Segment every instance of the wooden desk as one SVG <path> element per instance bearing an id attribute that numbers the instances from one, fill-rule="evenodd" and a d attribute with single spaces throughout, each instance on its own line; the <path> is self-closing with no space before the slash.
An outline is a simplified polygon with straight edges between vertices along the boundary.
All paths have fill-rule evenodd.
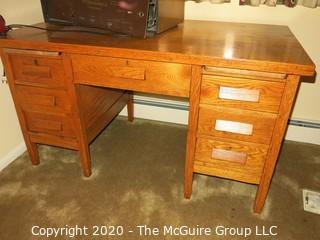
<path id="1" fill-rule="evenodd" d="M 17 30 L 0 39 L 1 55 L 7 75 L 27 147 L 33 164 L 39 164 L 36 144 L 40 143 L 66 147 L 79 150 L 85 177 L 91 174 L 89 149 L 88 145 L 101 130 L 120 110 L 125 104 L 129 104 L 130 119 L 132 119 L 132 95 L 124 90 L 188 97 L 190 102 L 184 193 L 186 198 L 191 197 L 193 173 L 198 173 L 227 178 L 259 185 L 253 211 L 261 212 L 265 201 L 299 83 L 300 76 L 312 76 L 315 71 L 315 66 L 299 43 L 287 27 L 281 26 L 195 21 L 185 21 L 185 23 L 174 29 L 147 40 L 95 35 L 82 33 L 48 32 L 31 29 Z"/>

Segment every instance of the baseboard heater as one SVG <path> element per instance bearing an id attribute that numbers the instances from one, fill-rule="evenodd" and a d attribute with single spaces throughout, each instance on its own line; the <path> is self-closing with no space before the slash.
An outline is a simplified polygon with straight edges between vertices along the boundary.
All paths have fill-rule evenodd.
<path id="1" fill-rule="evenodd" d="M 152 106 L 166 108 L 189 111 L 189 103 L 186 101 L 180 101 L 165 99 L 156 98 L 143 96 L 138 95 L 134 95 L 134 103 L 142 105 Z"/>
<path id="2" fill-rule="evenodd" d="M 136 95 L 134 97 L 134 103 L 143 105 L 159 107 L 166 108 L 189 111 L 189 103 L 186 101 L 177 101 L 173 100 L 161 99 Z M 309 128 L 320 129 L 320 123 L 308 121 L 298 120 L 289 120 L 289 125 L 302 127 Z"/>
<path id="3" fill-rule="evenodd" d="M 289 125 L 303 127 L 309 128 L 320 129 L 320 123 L 311 122 L 307 121 L 297 120 L 289 120 Z"/>

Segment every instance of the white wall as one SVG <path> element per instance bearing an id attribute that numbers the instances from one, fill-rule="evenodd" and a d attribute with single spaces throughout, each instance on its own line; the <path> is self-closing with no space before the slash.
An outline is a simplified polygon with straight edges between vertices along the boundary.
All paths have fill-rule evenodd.
<path id="1" fill-rule="evenodd" d="M 24 150 L 22 134 L 19 126 L 15 110 L 13 104 L 8 85 L 3 83 L 0 80 L 0 169 L 13 157 L 20 153 Z M 21 0 L 0 0 L 0 14 L 7 20 L 7 24 L 18 23 L 30 24 L 43 21 L 40 3 L 40 0 L 27 0 L 29 1 Z M 0 63 L 0 71 L 1 77 L 3 72 L 3 67 Z"/>

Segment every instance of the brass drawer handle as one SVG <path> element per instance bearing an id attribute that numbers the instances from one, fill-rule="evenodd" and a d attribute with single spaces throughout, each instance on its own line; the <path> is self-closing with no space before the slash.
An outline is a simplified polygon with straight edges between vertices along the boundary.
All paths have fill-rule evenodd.
<path id="1" fill-rule="evenodd" d="M 219 93 L 219 97 L 220 99 L 235 100 L 251 102 L 259 102 L 260 98 L 260 91 L 258 90 L 254 90 L 242 88 L 235 88 L 220 86 Z"/>
<path id="2" fill-rule="evenodd" d="M 238 152 L 227 150 L 221 149 L 217 149 L 213 148 L 212 151 L 212 156 L 210 156 L 214 159 L 226 161 L 242 165 L 245 165 L 246 163 L 247 158 L 247 154 L 242 152 Z"/>
<path id="3" fill-rule="evenodd" d="M 244 135 L 252 135 L 253 133 L 253 125 L 251 124 L 238 122 L 223 120 L 216 120 L 215 125 L 215 130 L 220 131 L 228 132 L 232 133 L 236 133 Z"/>

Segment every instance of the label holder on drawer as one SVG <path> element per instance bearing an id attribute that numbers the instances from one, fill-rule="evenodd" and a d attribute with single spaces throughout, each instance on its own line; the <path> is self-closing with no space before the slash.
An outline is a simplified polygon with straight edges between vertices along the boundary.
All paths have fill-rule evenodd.
<path id="1" fill-rule="evenodd" d="M 230 163 L 234 163 L 242 165 L 245 165 L 247 160 L 247 154 L 242 152 L 238 152 L 229 150 L 213 148 L 212 151 L 212 156 L 211 154 L 212 159 L 213 159 L 230 162 Z"/>
<path id="2" fill-rule="evenodd" d="M 220 131 L 234 133 L 251 136 L 253 133 L 253 126 L 252 124 L 237 122 L 233 121 L 221 120 L 217 119 L 215 122 L 214 129 L 218 131 Z"/>
<path id="3" fill-rule="evenodd" d="M 250 102 L 254 102 L 258 103 L 260 99 L 260 90 L 253 89 L 235 88 L 230 87 L 220 86 L 219 91 L 219 97 L 220 99 L 233 100 L 245 101 Z"/>

